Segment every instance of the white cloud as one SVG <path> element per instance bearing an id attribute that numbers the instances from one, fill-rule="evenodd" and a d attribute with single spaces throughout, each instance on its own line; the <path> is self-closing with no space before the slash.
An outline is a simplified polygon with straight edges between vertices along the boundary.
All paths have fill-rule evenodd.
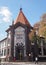
<path id="1" fill-rule="evenodd" d="M 8 7 L 3 7 L 5 6 L 1 7 L 0 8 L 0 21 L 3 22 L 1 21 L 8 22 L 10 21 L 12 17 L 12 13 L 10 11 Z"/>

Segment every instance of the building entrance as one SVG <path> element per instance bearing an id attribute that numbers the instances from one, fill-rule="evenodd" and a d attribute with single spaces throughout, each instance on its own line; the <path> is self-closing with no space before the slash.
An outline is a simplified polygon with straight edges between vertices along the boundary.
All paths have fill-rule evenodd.
<path id="1" fill-rule="evenodd" d="M 16 60 L 23 60 L 24 56 L 24 47 L 21 43 L 21 45 L 17 45 L 15 51 L 16 49 Z"/>

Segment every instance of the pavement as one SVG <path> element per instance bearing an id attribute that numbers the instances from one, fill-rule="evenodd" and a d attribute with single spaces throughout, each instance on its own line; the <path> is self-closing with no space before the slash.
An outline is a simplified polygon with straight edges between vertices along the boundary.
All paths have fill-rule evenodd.
<path id="1" fill-rule="evenodd" d="M 1 62 L 1 65 L 46 65 L 46 62 L 38 62 L 38 64 L 35 64 L 35 62 Z"/>

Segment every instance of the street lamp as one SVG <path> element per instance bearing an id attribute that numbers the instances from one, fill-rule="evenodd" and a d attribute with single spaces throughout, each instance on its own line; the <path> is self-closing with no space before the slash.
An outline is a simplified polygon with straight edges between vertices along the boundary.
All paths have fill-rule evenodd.
<path id="1" fill-rule="evenodd" d="M 40 35 L 41 45 L 41 53 L 42 57 L 44 54 L 43 47 L 43 43 L 44 37 Z"/>

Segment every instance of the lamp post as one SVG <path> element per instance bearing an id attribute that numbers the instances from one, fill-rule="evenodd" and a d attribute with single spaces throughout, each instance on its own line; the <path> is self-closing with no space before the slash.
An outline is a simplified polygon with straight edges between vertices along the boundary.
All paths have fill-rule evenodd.
<path id="1" fill-rule="evenodd" d="M 35 59 L 37 57 L 38 59 L 38 47 L 37 40 L 38 42 L 37 37 L 37 32 L 35 30 L 34 35 L 35 39 L 34 40 L 34 47 L 35 55 Z"/>
<path id="2" fill-rule="evenodd" d="M 41 44 L 41 55 L 43 56 L 44 55 L 43 46 L 43 41 L 44 37 L 40 36 Z"/>

